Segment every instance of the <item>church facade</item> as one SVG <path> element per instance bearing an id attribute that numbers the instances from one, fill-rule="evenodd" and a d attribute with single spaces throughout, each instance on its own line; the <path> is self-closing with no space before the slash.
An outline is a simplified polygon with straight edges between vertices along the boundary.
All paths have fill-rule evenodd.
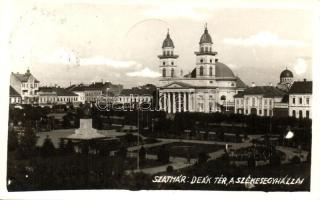
<path id="1" fill-rule="evenodd" d="M 160 63 L 159 68 L 162 75 L 159 81 L 159 105 L 160 109 L 168 113 L 185 112 L 203 112 L 207 113 L 211 112 L 232 111 L 234 110 L 234 95 L 238 94 L 238 92 L 245 90 L 246 86 L 239 77 L 235 76 L 232 70 L 226 65 L 220 62 L 217 57 L 218 53 L 214 49 L 212 39 L 206 26 L 205 29 L 200 39 L 198 51 L 195 52 L 195 66 L 191 73 L 185 74 L 182 73 L 182 69 L 177 64 L 179 56 L 174 51 L 175 47 L 168 31 L 168 33 L 162 45 L 162 54 L 158 56 Z"/>

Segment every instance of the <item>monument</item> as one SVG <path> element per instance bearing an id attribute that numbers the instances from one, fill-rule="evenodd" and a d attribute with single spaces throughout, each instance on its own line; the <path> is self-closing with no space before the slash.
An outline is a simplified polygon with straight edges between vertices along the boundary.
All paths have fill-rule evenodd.
<path id="1" fill-rule="evenodd" d="M 106 136 L 101 134 L 97 132 L 97 129 L 92 128 L 92 119 L 80 119 L 80 127 L 77 129 L 76 129 L 74 134 L 70 135 L 67 137 L 68 139 L 83 140 L 88 140 L 100 138 L 106 138 Z"/>

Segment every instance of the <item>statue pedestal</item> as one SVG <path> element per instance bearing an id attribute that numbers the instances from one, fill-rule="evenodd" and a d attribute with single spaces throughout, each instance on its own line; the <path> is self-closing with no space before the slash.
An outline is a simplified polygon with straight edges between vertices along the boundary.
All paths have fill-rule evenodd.
<path id="1" fill-rule="evenodd" d="M 70 139 L 87 140 L 99 138 L 106 138 L 106 136 L 101 134 L 97 132 L 97 129 L 92 128 L 92 119 L 80 119 L 80 125 L 79 129 L 76 129 L 74 134 L 71 135 L 66 138 Z"/>

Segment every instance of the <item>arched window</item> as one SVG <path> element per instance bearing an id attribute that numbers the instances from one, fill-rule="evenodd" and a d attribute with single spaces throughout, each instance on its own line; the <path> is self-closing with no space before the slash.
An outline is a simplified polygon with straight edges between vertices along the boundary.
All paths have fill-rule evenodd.
<path id="1" fill-rule="evenodd" d="M 174 69 L 172 67 L 171 72 L 171 77 L 174 77 Z"/>
<path id="2" fill-rule="evenodd" d="M 203 66 L 200 66 L 200 76 L 203 76 L 204 75 L 204 71 Z"/>
<path id="3" fill-rule="evenodd" d="M 162 76 L 165 77 L 166 77 L 166 69 L 164 67 L 162 71 Z"/>
<path id="4" fill-rule="evenodd" d="M 220 100 L 226 100 L 226 96 L 224 95 L 223 94 L 220 98 Z"/>
<path id="5" fill-rule="evenodd" d="M 301 109 L 299 112 L 299 118 L 303 118 L 303 114 Z"/>
<path id="6" fill-rule="evenodd" d="M 213 75 L 213 71 L 212 66 L 210 66 L 209 71 L 209 76 L 212 76 Z"/>

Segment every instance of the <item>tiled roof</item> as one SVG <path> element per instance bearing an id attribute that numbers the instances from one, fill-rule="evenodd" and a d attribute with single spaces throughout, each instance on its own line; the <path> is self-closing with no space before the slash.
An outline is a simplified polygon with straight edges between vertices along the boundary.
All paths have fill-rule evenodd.
<path id="1" fill-rule="evenodd" d="M 20 81 L 23 82 L 27 82 L 29 78 L 32 74 L 28 71 L 24 74 L 15 73 L 11 73 Z M 36 83 L 39 83 L 39 81 L 34 77 Z"/>
<path id="2" fill-rule="evenodd" d="M 10 89 L 9 93 L 10 97 L 21 97 L 21 95 L 11 86 L 10 85 Z"/>
<path id="3" fill-rule="evenodd" d="M 237 88 L 247 88 L 248 87 L 237 75 L 236 77 L 236 84 Z"/>
<path id="4" fill-rule="evenodd" d="M 235 96 L 234 94 L 234 98 L 243 98 L 244 96 L 244 95 L 243 91 L 239 91 Z"/>
<path id="5" fill-rule="evenodd" d="M 271 86 L 256 86 L 254 87 L 250 87 L 243 91 L 243 95 L 262 95 L 264 97 L 283 97 L 285 94 L 286 93 L 280 90 L 275 87 Z"/>
<path id="6" fill-rule="evenodd" d="M 155 86 L 151 84 L 149 84 L 139 87 L 134 87 L 130 89 L 123 89 L 120 94 L 121 95 L 125 96 L 136 95 L 142 96 L 147 95 L 153 95 L 153 93 L 157 90 L 156 86 Z"/>
<path id="7" fill-rule="evenodd" d="M 289 91 L 289 94 L 312 94 L 312 81 L 295 81 L 291 87 Z"/>
<path id="8" fill-rule="evenodd" d="M 68 90 L 64 88 L 56 87 L 40 87 L 39 90 L 39 92 L 54 92 L 58 95 L 56 96 L 79 96 L 73 92 Z"/>

